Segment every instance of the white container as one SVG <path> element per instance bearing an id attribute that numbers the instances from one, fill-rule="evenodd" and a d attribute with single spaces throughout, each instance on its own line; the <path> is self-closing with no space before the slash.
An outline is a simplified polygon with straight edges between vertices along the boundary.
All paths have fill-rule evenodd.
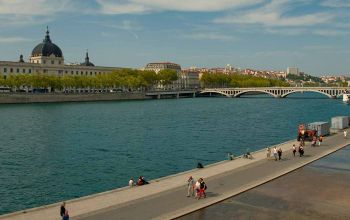
<path id="1" fill-rule="evenodd" d="M 349 127 L 349 117 L 347 116 L 340 116 L 336 117 L 333 117 L 331 120 L 331 127 L 334 129 L 344 129 L 348 127 Z"/>
<path id="2" fill-rule="evenodd" d="M 314 122 L 312 123 L 311 123 L 307 125 L 307 129 L 314 130 L 318 131 L 317 132 L 317 136 L 323 135 L 322 136 L 328 135 L 330 132 L 330 126 L 329 122 Z"/>

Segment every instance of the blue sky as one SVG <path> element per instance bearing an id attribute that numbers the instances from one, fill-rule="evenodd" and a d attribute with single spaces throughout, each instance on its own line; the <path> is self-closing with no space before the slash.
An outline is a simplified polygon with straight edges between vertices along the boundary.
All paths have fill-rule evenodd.
<path id="1" fill-rule="evenodd" d="M 149 62 L 168 61 L 179 63 L 184 68 L 192 66 L 203 67 L 218 67 L 230 64 L 236 67 L 261 69 L 284 70 L 289 66 L 297 66 L 300 70 L 313 75 L 336 74 L 350 75 L 350 0 L 114 0 L 0 0 L 0 60 L 18 60 L 19 54 L 23 54 L 27 60 L 34 46 L 43 40 L 47 24 L 49 26 L 51 38 L 62 50 L 66 62 L 82 62 L 87 48 L 89 50 L 90 60 L 100 66 L 141 67 Z"/>

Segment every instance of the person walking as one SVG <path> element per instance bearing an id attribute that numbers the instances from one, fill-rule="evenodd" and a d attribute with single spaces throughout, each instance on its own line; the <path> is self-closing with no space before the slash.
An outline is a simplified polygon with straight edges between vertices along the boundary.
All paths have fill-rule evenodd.
<path id="1" fill-rule="evenodd" d="M 344 130 L 344 138 L 348 137 L 347 136 L 347 130 Z"/>
<path id="2" fill-rule="evenodd" d="M 187 197 L 194 196 L 194 192 L 195 182 L 192 176 L 190 176 L 187 181 Z"/>
<path id="3" fill-rule="evenodd" d="M 301 158 L 304 154 L 304 151 L 303 146 L 300 146 L 299 149 L 299 154 Z"/>
<path id="4" fill-rule="evenodd" d="M 282 154 L 282 149 L 280 147 L 278 150 L 278 160 L 281 160 Z"/>
<path id="5" fill-rule="evenodd" d="M 316 146 L 317 137 L 315 136 L 313 136 L 312 141 L 312 142 L 311 146 L 314 147 Z"/>
<path id="6" fill-rule="evenodd" d="M 196 192 L 195 191 L 195 196 L 197 199 L 200 195 L 200 182 L 201 178 L 199 178 L 196 182 L 194 188 Z"/>
<path id="7" fill-rule="evenodd" d="M 67 209 L 66 209 L 63 217 L 62 220 L 69 220 L 69 214 Z"/>
<path id="8" fill-rule="evenodd" d="M 60 208 L 60 215 L 62 219 L 63 220 L 64 218 L 64 216 L 66 212 L 66 208 L 65 207 L 66 203 L 64 202 L 63 202 Z"/>
<path id="9" fill-rule="evenodd" d="M 277 149 L 275 146 L 273 150 L 273 156 L 274 154 L 275 161 L 277 161 L 278 155 Z"/>
<path id="10" fill-rule="evenodd" d="M 203 195 L 203 198 L 206 198 L 206 194 L 205 191 L 207 188 L 206 184 L 203 179 L 204 178 L 200 178 L 200 188 L 199 192 L 198 201 Z"/>
<path id="11" fill-rule="evenodd" d="M 267 155 L 267 159 L 269 159 L 271 155 L 271 150 L 269 146 L 267 149 L 266 155 L 267 153 L 266 157 Z"/>
<path id="12" fill-rule="evenodd" d="M 323 141 L 323 136 L 321 134 L 318 139 L 318 146 L 321 146 L 321 144 Z"/>
<path id="13" fill-rule="evenodd" d="M 296 153 L 296 148 L 294 143 L 292 149 L 293 154 L 294 158 Z"/>

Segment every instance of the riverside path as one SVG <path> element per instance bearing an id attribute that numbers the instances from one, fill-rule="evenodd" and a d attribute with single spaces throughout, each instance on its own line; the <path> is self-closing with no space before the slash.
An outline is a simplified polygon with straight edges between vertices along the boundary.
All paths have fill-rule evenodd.
<path id="1" fill-rule="evenodd" d="M 208 166 L 203 169 L 197 169 L 151 181 L 151 184 L 139 187 L 127 188 L 127 187 L 74 200 L 68 201 L 66 207 L 70 211 L 71 219 L 76 220 L 81 219 L 90 220 L 105 219 L 103 220 L 126 219 L 172 219 L 221 201 L 269 181 L 303 166 L 325 156 L 350 144 L 350 138 L 347 139 L 343 137 L 342 133 L 338 133 L 327 137 L 320 147 L 311 147 L 309 143 L 305 148 L 305 157 L 293 157 L 290 148 L 297 142 L 293 140 L 276 146 L 281 147 L 284 153 L 282 161 L 267 160 L 265 149 L 253 153 L 254 159 L 250 160 L 248 159 L 238 158 L 232 161 L 227 161 L 221 162 Z M 50 205 L 13 213 L 11 214 L 0 216 L 0 220 L 7 219 L 11 220 L 24 219 L 60 219 L 59 214 L 59 203 Z M 208 186 L 207 194 L 207 198 L 198 200 L 186 197 L 186 182 L 189 175 L 192 175 L 195 179 L 203 177 Z"/>

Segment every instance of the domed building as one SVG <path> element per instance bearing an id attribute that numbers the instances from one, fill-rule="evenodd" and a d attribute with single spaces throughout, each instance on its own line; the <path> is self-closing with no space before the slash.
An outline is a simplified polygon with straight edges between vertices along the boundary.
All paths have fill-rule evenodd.
<path id="1" fill-rule="evenodd" d="M 20 55 L 19 61 L 15 62 L 11 61 L 0 61 L 0 74 L 2 74 L 4 78 L 11 74 L 49 74 L 61 76 L 65 75 L 84 76 L 94 76 L 102 74 L 109 73 L 115 70 L 120 69 L 120 67 L 111 67 L 95 66 L 90 60 L 88 52 L 86 54 L 85 61 L 81 63 L 67 64 L 64 63 L 64 58 L 63 53 L 60 47 L 52 42 L 48 28 L 47 28 L 45 36 L 42 42 L 35 46 L 31 53 L 28 63 L 23 59 L 23 55 Z"/>
<path id="2" fill-rule="evenodd" d="M 32 51 L 30 59 L 30 63 L 48 64 L 53 65 L 60 65 L 64 64 L 64 60 L 63 55 L 61 50 L 56 44 L 52 43 L 51 38 L 50 40 L 49 31 L 47 27 L 46 35 L 42 43 L 38 44 Z"/>

